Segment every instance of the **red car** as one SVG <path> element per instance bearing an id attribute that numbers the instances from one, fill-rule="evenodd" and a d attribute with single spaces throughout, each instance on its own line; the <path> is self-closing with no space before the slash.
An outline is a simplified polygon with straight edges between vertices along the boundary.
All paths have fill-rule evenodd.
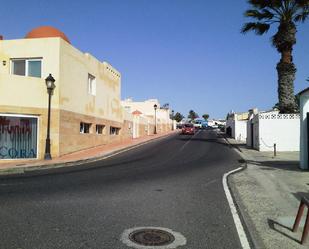
<path id="1" fill-rule="evenodd" d="M 182 128 L 182 132 L 180 133 L 185 134 L 194 135 L 195 131 L 195 128 L 193 124 L 184 124 Z"/>

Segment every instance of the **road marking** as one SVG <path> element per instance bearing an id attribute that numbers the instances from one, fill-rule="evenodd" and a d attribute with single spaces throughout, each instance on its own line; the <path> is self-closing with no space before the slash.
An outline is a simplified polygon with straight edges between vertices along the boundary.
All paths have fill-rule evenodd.
<path id="1" fill-rule="evenodd" d="M 234 173 L 243 169 L 244 168 L 240 167 L 236 169 L 224 174 L 223 179 L 223 185 L 224 189 L 230 208 L 233 218 L 237 231 L 241 244 L 243 249 L 250 249 L 250 247 L 247 236 L 245 232 L 242 224 L 236 207 L 230 191 L 227 182 L 227 177 L 233 173 Z"/>
<path id="2" fill-rule="evenodd" d="M 192 139 L 193 138 L 202 131 L 200 131 L 200 130 L 192 136 L 180 149 L 179 151 L 182 151 L 186 146 Z"/>

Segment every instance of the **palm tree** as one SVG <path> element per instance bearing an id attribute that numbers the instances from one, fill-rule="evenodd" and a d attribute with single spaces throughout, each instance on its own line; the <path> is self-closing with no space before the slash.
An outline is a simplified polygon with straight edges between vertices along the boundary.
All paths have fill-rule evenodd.
<path id="1" fill-rule="evenodd" d="M 276 33 L 272 38 L 272 43 L 281 55 L 281 58 L 276 68 L 278 73 L 278 86 L 279 108 L 281 113 L 295 112 L 296 107 L 294 93 L 294 84 L 296 68 L 293 62 L 292 52 L 293 47 L 296 43 L 296 35 L 297 29 L 296 24 L 300 22 L 305 22 L 309 14 L 309 0 L 249 0 L 248 3 L 253 7 L 245 12 L 245 16 L 256 20 L 252 22 L 245 23 L 242 29 L 243 34 L 249 31 L 253 31 L 258 35 L 262 35 L 268 31 L 272 25 L 277 25 L 278 29 Z"/>

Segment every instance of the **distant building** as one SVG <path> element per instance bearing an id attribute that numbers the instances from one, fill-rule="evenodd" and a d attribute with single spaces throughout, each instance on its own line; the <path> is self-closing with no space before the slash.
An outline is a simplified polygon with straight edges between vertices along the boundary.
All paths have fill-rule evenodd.
<path id="1" fill-rule="evenodd" d="M 249 115 L 249 113 L 247 112 L 238 113 L 232 112 L 233 113 L 228 113 L 226 121 L 226 133 L 232 137 L 239 141 L 246 141 L 247 135 L 247 123 Z"/>
<path id="2" fill-rule="evenodd" d="M 143 125 L 146 128 L 138 131 L 140 132 L 135 131 L 133 134 L 145 134 L 153 133 L 155 124 L 156 124 L 157 128 L 157 132 L 166 132 L 171 130 L 173 123 L 170 117 L 170 109 L 161 107 L 160 102 L 156 99 L 150 99 L 143 101 L 134 101 L 131 97 L 120 102 L 124 109 L 129 113 L 136 115 L 138 115 L 139 119 L 138 121 L 143 123 Z M 156 114 L 154 107 L 156 104 L 157 105 Z M 156 115 L 156 121 L 155 118 L 155 113 Z M 135 137 L 135 135 L 132 136 Z"/>

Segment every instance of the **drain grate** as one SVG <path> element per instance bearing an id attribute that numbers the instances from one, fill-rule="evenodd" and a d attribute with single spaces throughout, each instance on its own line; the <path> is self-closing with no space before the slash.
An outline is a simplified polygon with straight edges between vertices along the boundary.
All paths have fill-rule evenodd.
<path id="1" fill-rule="evenodd" d="M 139 230 L 133 231 L 133 232 L 129 234 L 129 238 L 131 241 L 140 245 L 149 246 L 163 246 L 168 245 L 174 242 L 175 238 L 172 234 L 166 231 L 158 229 L 141 229 Z"/>

